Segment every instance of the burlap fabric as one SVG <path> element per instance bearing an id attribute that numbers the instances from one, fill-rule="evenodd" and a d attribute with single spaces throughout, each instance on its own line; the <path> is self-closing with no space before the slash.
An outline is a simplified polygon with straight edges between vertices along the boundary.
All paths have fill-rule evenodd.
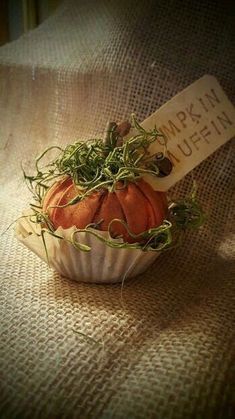
<path id="1" fill-rule="evenodd" d="M 194 171 L 201 200 L 208 217 L 205 227 L 198 233 L 188 235 L 183 246 L 162 255 L 147 273 L 126 283 L 121 297 L 120 285 L 104 286 L 79 284 L 60 277 L 15 240 L 12 229 L 1 237 L 1 268 L 0 411 L 3 418 L 232 418 L 232 369 L 234 310 L 232 298 L 235 273 L 234 252 L 234 144 L 229 142 Z M 1 226 L 3 231 L 27 205 L 29 196 L 22 180 L 20 162 L 28 169 L 34 156 L 50 144 L 65 144 L 79 137 L 85 138 L 102 133 L 108 120 L 123 120 L 134 110 L 141 121 L 178 92 L 205 73 L 213 74 L 218 78 L 231 100 L 235 99 L 234 83 L 234 47 L 232 2 L 146 1 L 65 1 L 55 15 L 34 31 L 0 49 L 0 85 L 1 179 Z M 191 179 L 189 175 L 170 192 L 174 196 L 183 195 L 190 187 Z"/>

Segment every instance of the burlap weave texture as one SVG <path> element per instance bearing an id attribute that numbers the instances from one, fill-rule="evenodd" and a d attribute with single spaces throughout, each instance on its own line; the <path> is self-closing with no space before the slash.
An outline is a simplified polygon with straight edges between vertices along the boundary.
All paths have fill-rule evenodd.
<path id="1" fill-rule="evenodd" d="M 79 284 L 60 277 L 15 240 L 12 229 L 1 237 L 0 346 L 0 415 L 4 418 L 223 418 L 232 417 L 232 385 L 234 310 L 233 293 L 235 272 L 234 189 L 234 142 L 231 141 L 193 171 L 203 206 L 208 215 L 207 223 L 200 232 L 188 234 L 182 247 L 163 254 L 147 273 L 125 284 L 122 297 L 120 285 L 104 286 Z M 108 120 L 120 121 L 134 112 L 142 120 L 182 89 L 205 73 L 215 75 L 233 102 L 235 98 L 233 67 L 235 63 L 232 8 L 229 2 L 151 1 L 74 1 L 64 2 L 55 15 L 34 31 L 0 49 L 1 219 L 2 231 L 18 216 L 30 198 L 22 179 L 20 162 L 28 169 L 32 164 L 33 157 L 50 144 L 66 144 L 74 140 L 102 134 Z M 170 192 L 172 196 L 182 196 L 192 187 L 190 174 Z"/>

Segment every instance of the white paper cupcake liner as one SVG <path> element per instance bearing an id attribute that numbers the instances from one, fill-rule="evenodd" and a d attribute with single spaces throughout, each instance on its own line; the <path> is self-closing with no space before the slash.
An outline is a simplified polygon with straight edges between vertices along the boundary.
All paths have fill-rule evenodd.
<path id="1" fill-rule="evenodd" d="M 99 283 L 111 283 L 120 282 L 124 280 L 135 276 L 145 271 L 154 261 L 159 256 L 159 252 L 147 251 L 144 252 L 139 249 L 113 248 L 107 245 L 88 232 L 80 232 L 76 235 L 76 239 L 81 243 L 91 247 L 90 252 L 85 252 L 76 248 L 70 243 L 66 239 L 71 240 L 72 233 L 77 230 L 75 226 L 68 229 L 64 229 L 60 227 L 54 233 L 65 238 L 65 241 L 46 233 L 44 235 L 48 256 L 48 260 L 41 235 L 41 228 L 40 224 L 32 223 L 29 217 L 31 211 L 24 211 L 22 216 L 16 223 L 15 232 L 17 239 L 36 254 L 52 268 L 61 274 L 61 275 L 80 282 Z M 108 233 L 90 229 L 105 238 L 110 238 Z M 111 239 L 115 242 L 120 243 L 122 239 Z"/>

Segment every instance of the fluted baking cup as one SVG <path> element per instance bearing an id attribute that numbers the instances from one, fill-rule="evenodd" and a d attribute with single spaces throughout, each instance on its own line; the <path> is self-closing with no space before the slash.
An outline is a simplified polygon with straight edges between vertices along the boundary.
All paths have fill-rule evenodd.
<path id="1" fill-rule="evenodd" d="M 109 283 L 120 282 L 128 278 L 133 277 L 143 272 L 152 264 L 159 254 L 159 252 L 147 251 L 142 251 L 141 249 L 119 248 L 114 248 L 109 246 L 87 231 L 83 232 L 75 233 L 77 229 L 75 226 L 68 229 L 64 229 L 60 227 L 55 231 L 55 235 L 62 237 L 62 239 L 46 233 L 44 235 L 45 245 L 43 243 L 40 224 L 34 223 L 30 220 L 30 212 L 25 211 L 22 216 L 16 223 L 15 232 L 17 239 L 36 254 L 52 268 L 64 276 L 77 281 L 95 283 Z M 90 251 L 84 251 L 77 248 L 71 243 L 71 237 L 76 233 L 76 240 L 83 245 L 89 246 Z M 90 229 L 91 232 L 97 233 L 104 238 L 110 239 L 109 233 Z M 111 239 L 115 243 L 122 243 L 122 239 Z"/>

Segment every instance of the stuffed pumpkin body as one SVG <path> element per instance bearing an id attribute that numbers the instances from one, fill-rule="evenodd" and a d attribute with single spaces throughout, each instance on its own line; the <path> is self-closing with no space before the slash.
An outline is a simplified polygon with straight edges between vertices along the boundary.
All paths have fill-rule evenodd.
<path id="1" fill-rule="evenodd" d="M 46 194 L 43 201 L 43 212 L 48 214 L 50 220 L 55 228 L 61 227 L 65 229 L 75 225 L 78 229 L 83 229 L 90 224 L 98 224 L 100 230 L 107 231 L 112 220 L 116 219 L 124 221 L 127 225 L 129 230 L 132 234 L 137 235 L 152 228 L 161 225 L 166 217 L 168 211 L 166 194 L 160 192 L 154 191 L 150 185 L 142 179 L 139 179 L 134 182 L 129 182 L 126 186 L 121 182 L 116 183 L 113 193 L 106 189 L 100 189 L 92 193 L 83 199 L 72 205 L 67 205 L 72 199 L 82 193 L 74 184 L 71 177 L 67 177 L 53 184 Z M 114 221 L 110 227 L 110 233 L 113 238 L 122 236 L 124 241 L 129 243 L 142 242 L 144 238 L 135 238 L 130 235 L 125 227 L 118 221 Z"/>

